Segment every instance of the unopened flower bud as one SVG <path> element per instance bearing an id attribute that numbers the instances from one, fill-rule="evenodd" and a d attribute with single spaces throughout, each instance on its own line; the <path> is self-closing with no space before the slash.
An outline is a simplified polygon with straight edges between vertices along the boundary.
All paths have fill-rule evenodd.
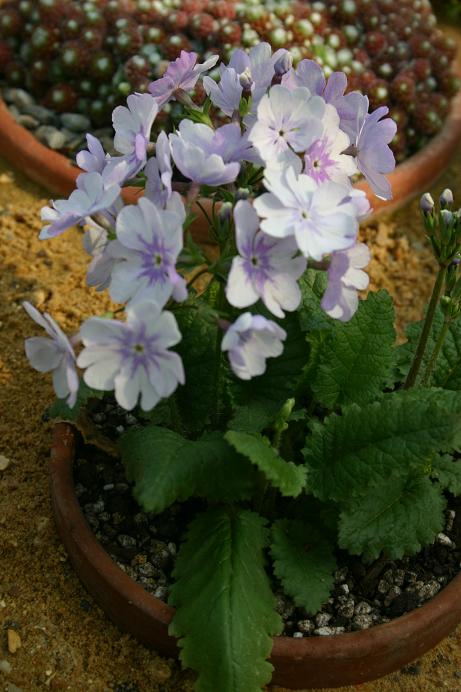
<path id="1" fill-rule="evenodd" d="M 274 71 L 276 76 L 282 76 L 288 72 L 291 68 L 293 63 L 293 58 L 290 52 L 285 50 L 282 54 L 277 60 L 274 65 Z"/>
<path id="2" fill-rule="evenodd" d="M 430 193 L 424 193 L 421 198 L 420 201 L 420 207 L 421 211 L 425 214 L 428 214 L 432 212 L 434 208 L 435 204 L 433 199 Z"/>
<path id="3" fill-rule="evenodd" d="M 251 93 L 254 82 L 249 68 L 246 68 L 240 75 L 239 80 L 241 85 L 243 89 L 242 95 L 247 97 L 251 95 Z"/>
<path id="4" fill-rule="evenodd" d="M 450 207 L 453 203 L 454 200 L 452 191 L 451 190 L 447 188 L 442 193 L 440 197 L 440 204 L 443 210 L 444 209 Z"/>
<path id="5" fill-rule="evenodd" d="M 440 216 L 443 222 L 446 227 L 450 226 L 453 222 L 455 218 L 455 215 L 450 210 L 446 209 L 442 209 L 440 212 Z"/>
<path id="6" fill-rule="evenodd" d="M 233 206 L 231 202 L 223 202 L 219 211 L 219 219 L 221 223 L 227 223 L 230 219 L 232 215 L 232 212 Z"/>
<path id="7" fill-rule="evenodd" d="M 235 200 L 236 198 L 236 202 L 242 200 L 247 200 L 250 194 L 250 190 L 247 188 L 239 188 L 236 193 Z"/>

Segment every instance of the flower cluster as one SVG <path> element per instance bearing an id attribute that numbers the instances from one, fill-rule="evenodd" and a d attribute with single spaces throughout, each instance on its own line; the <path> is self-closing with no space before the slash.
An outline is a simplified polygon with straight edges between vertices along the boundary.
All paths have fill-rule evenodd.
<path id="1" fill-rule="evenodd" d="M 217 55 L 199 65 L 196 54 L 183 52 L 145 94 L 133 94 L 113 111 L 114 146 L 119 156 L 109 156 L 95 137 L 87 135 L 88 149 L 79 153 L 77 161 L 83 170 L 69 199 L 56 201 L 43 209 L 41 239 L 57 236 L 75 224 L 86 226 L 84 247 L 92 257 L 87 276 L 88 285 L 104 290 L 126 311 L 126 321 L 91 316 L 82 326 L 72 346 L 51 317 L 42 318 L 31 306 L 25 305 L 30 315 L 46 329 L 50 339 L 30 339 L 25 346 L 33 367 L 54 372 L 56 393 L 73 405 L 78 387 L 78 368 L 83 370 L 83 381 L 94 389 L 114 392 L 119 405 L 129 410 L 139 404 L 145 411 L 154 407 L 160 399 L 168 397 L 188 378 L 175 347 L 181 340 L 176 311 L 191 308 L 196 292 L 183 274 L 195 269 L 210 276 L 219 296 L 212 304 L 213 316 L 222 331 L 220 349 L 228 353 L 230 368 L 238 378 L 247 380 L 265 373 L 267 359 L 281 355 L 287 333 L 280 323 L 286 312 L 296 312 L 301 302 L 300 279 L 310 266 L 327 270 L 328 285 L 320 305 L 331 318 L 348 321 L 358 307 L 357 291 L 366 288 L 369 280 L 363 269 L 369 261 L 369 250 L 357 240 L 360 220 L 371 210 L 366 196 L 351 185 L 355 175 L 363 174 L 378 197 L 391 199 L 391 188 L 385 176 L 395 165 L 389 145 L 397 129 L 385 106 L 370 113 L 368 97 L 358 92 L 346 93 L 347 79 L 343 73 L 333 73 L 327 80 L 317 63 L 303 59 L 294 70 L 290 53 L 282 49 L 273 53 L 268 43 L 259 44 L 248 52 L 236 49 L 227 65 L 220 64 L 216 81 L 208 73 L 217 64 Z M 213 263 L 199 252 L 192 256 L 186 234 L 195 200 L 202 209 L 201 198 L 207 207 L 210 233 L 219 246 L 220 258 Z M 183 103 L 186 115 L 171 134 L 161 133 L 154 143 L 150 134 L 161 109 L 174 100 Z M 133 182 L 145 189 L 137 204 L 124 205 L 121 188 Z M 201 108 L 191 98 L 200 80 L 209 98 Z M 74 350 L 77 341 L 83 345 L 77 357 Z M 256 312 L 243 311 L 253 305 Z"/>

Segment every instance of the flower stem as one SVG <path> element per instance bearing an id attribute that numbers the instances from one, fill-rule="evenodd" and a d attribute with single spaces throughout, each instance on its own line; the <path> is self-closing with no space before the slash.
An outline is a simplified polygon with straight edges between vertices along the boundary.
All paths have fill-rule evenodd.
<path id="1" fill-rule="evenodd" d="M 441 266 L 438 273 L 431 297 L 425 320 L 416 351 L 411 367 L 404 385 L 404 389 L 408 389 L 414 386 L 416 382 L 422 364 L 426 349 L 428 340 L 432 327 L 438 302 L 444 285 L 447 269 L 445 266 Z"/>
<path id="2" fill-rule="evenodd" d="M 216 427 L 218 427 L 220 412 L 221 377 L 222 365 L 222 352 L 221 348 L 222 336 L 220 328 L 218 326 L 216 334 L 215 355 L 215 391 L 214 414 L 214 422 Z M 225 298 L 225 289 L 224 284 L 220 281 L 216 307 L 218 312 L 223 309 Z"/>
<path id="3" fill-rule="evenodd" d="M 447 334 L 449 327 L 451 323 L 451 319 L 447 316 L 445 316 L 444 323 L 439 335 L 435 346 L 432 353 L 425 372 L 421 383 L 425 386 L 429 385 L 433 369 L 436 363 Z"/>

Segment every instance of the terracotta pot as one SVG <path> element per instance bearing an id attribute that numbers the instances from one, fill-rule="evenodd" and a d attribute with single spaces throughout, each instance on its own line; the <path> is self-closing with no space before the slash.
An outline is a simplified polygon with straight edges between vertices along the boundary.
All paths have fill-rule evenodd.
<path id="1" fill-rule="evenodd" d="M 313 687 L 336 687 L 368 681 L 397 670 L 433 647 L 451 631 L 461 619 L 461 574 L 440 593 L 420 608 L 391 622 L 362 631 L 333 636 L 296 639 L 285 637 L 275 637 L 271 659 L 275 669 L 272 683 L 294 689 Z M 63 423 L 55 425 L 50 467 L 52 500 L 57 527 L 75 570 L 83 583 L 112 621 L 147 645 L 168 656 L 177 655 L 178 650 L 174 639 L 168 636 L 168 625 L 174 613 L 173 609 L 148 593 L 119 568 L 99 544 L 84 518 L 74 491 L 72 475 L 76 438 L 73 426 Z"/>

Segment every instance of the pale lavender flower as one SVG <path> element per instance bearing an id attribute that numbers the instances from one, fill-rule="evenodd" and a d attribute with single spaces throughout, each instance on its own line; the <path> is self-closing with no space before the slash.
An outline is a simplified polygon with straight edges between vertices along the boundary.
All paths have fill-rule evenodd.
<path id="1" fill-rule="evenodd" d="M 220 79 L 218 84 L 213 78 L 207 76 L 203 78 L 203 84 L 205 91 L 215 106 L 221 109 L 223 113 L 231 117 L 234 112 L 238 112 L 243 90 L 239 75 L 233 68 L 220 65 Z"/>
<path id="2" fill-rule="evenodd" d="M 113 300 L 119 302 L 131 300 L 153 300 L 162 308 L 171 296 L 178 302 L 187 299 L 186 281 L 177 272 L 175 267 L 177 259 L 183 247 L 182 221 L 176 214 L 157 208 L 149 199 L 141 198 L 137 204 L 124 207 L 117 217 L 116 229 L 118 246 L 112 253 L 118 252 L 119 260 L 113 268 L 109 291 Z"/>
<path id="3" fill-rule="evenodd" d="M 25 340 L 25 349 L 27 357 L 32 367 L 40 372 L 52 372 L 53 384 L 57 397 L 62 399 L 66 398 L 66 402 L 69 407 L 73 407 L 76 401 L 79 384 L 79 380 L 76 368 L 76 360 L 73 347 L 68 338 L 51 316 L 47 313 L 42 314 L 28 302 L 23 302 L 23 307 L 31 318 L 39 325 L 44 328 L 49 337 L 32 337 Z"/>
<path id="4" fill-rule="evenodd" d="M 359 171 L 352 158 L 342 153 L 349 145 L 349 137 L 339 127 L 340 120 L 336 109 L 327 103 L 324 117 L 322 121 L 323 129 L 321 136 L 309 146 L 304 155 L 304 172 L 315 180 L 317 184 L 329 181 L 336 182 L 347 186 L 351 177 Z"/>
<path id="5" fill-rule="evenodd" d="M 107 156 L 100 141 L 95 137 L 88 133 L 86 137 L 88 149 L 78 152 L 76 158 L 77 165 L 83 170 L 87 172 L 93 172 L 102 173 L 107 163 Z"/>
<path id="6" fill-rule="evenodd" d="M 221 346 L 223 351 L 228 351 L 229 360 L 233 371 L 240 379 L 247 380 L 264 373 L 266 369 L 266 358 L 277 357 L 283 352 L 283 342 L 287 336 L 286 332 L 274 322 L 263 317 L 246 312 L 240 316 L 228 329 L 223 338 Z"/>
<path id="7" fill-rule="evenodd" d="M 171 395 L 179 383 L 183 384 L 185 380 L 183 365 L 179 355 L 168 350 L 182 339 L 174 315 L 161 309 L 155 302 L 147 301 L 127 308 L 126 313 L 127 319 L 124 323 L 117 320 L 94 317 L 87 320 L 80 329 L 80 338 L 85 346 L 77 360 L 79 367 L 85 368 L 84 379 L 87 385 L 97 390 L 109 391 L 114 390 L 117 403 L 126 410 L 132 410 L 140 400 L 142 410 L 151 410 L 161 399 Z"/>
<path id="8" fill-rule="evenodd" d="M 358 230 L 357 207 L 349 198 L 350 188 L 331 181 L 318 186 L 313 179 L 304 174 L 298 175 L 293 167 L 283 169 L 266 169 L 265 178 L 265 186 L 269 191 L 255 199 L 254 206 L 258 214 L 262 219 L 261 228 L 268 234 L 277 238 L 295 236 L 298 247 L 304 256 L 319 260 L 326 254 L 349 247 L 354 243 Z"/>
<path id="9" fill-rule="evenodd" d="M 147 160 L 147 150 L 150 140 L 151 129 L 158 112 L 158 106 L 154 98 L 149 94 L 133 94 L 127 97 L 127 106 L 118 106 L 113 110 L 112 119 L 115 132 L 114 145 L 117 151 L 125 156 L 111 158 L 111 167 L 121 170 L 125 180 L 136 175 L 145 165 Z"/>
<path id="10" fill-rule="evenodd" d="M 234 212 L 236 231 L 236 239 L 239 256 L 234 258 L 227 282 L 226 293 L 229 304 L 239 308 L 249 307 L 260 299 L 274 315 L 284 318 L 283 310 L 292 311 L 298 307 L 302 296 L 297 281 L 306 269 L 306 260 L 302 257 L 293 257 L 297 252 L 297 246 L 292 238 L 276 239 L 267 235 L 259 230 L 259 218 L 250 203 L 242 200 L 237 203 Z"/>
<path id="11" fill-rule="evenodd" d="M 378 198 L 387 200 L 392 199 L 392 192 L 391 187 L 384 174 L 389 173 L 395 168 L 395 159 L 389 144 L 395 136 L 397 129 L 395 121 L 390 118 L 384 118 L 390 110 L 384 106 L 377 108 L 373 113 L 368 113 L 369 102 L 367 97 L 362 97 L 357 114 L 355 133 L 351 133 L 351 146 L 347 152 L 356 157 L 356 162 L 359 170 L 364 176 Z"/>
<path id="12" fill-rule="evenodd" d="M 109 286 L 113 269 L 120 255 L 121 246 L 117 240 L 113 240 L 109 241 L 107 230 L 91 219 L 87 219 L 87 228 L 83 240 L 84 249 L 92 258 L 87 270 L 86 280 L 88 286 L 96 287 L 97 291 L 103 291 Z"/>
<path id="13" fill-rule="evenodd" d="M 368 247 L 362 243 L 358 243 L 346 250 L 332 253 L 328 273 L 328 285 L 321 302 L 322 309 L 333 318 L 345 322 L 352 318 L 358 307 L 358 298 L 357 291 L 367 289 L 369 282 L 369 277 L 362 269 L 367 266 L 370 260 L 370 253 Z"/>
<path id="14" fill-rule="evenodd" d="M 193 89 L 201 75 L 213 67 L 220 57 L 216 55 L 211 57 L 202 64 L 197 64 L 198 55 L 194 52 L 187 52 L 182 50 L 179 57 L 169 64 L 165 74 L 159 79 L 153 82 L 149 86 L 149 91 L 155 99 L 160 108 L 170 100 L 175 98 L 175 92 L 180 91 L 188 91 Z"/>
<path id="15" fill-rule="evenodd" d="M 42 207 L 41 214 L 42 221 L 50 222 L 41 231 L 39 239 L 47 239 L 59 235 L 72 226 L 84 223 L 86 217 L 110 209 L 120 195 L 120 186 L 116 184 L 106 187 L 102 176 L 98 172 L 82 173 L 77 179 L 77 189 L 72 192 L 68 200 L 57 200 L 52 202 L 52 206 Z"/>
<path id="16" fill-rule="evenodd" d="M 301 87 L 307 88 L 311 94 L 316 95 L 323 96 L 326 84 L 326 80 L 323 70 L 318 63 L 312 60 L 304 59 L 298 63 L 297 68 L 293 68 L 283 75 L 281 84 L 289 89 L 293 89 Z"/>
<path id="17" fill-rule="evenodd" d="M 299 88 L 292 90 L 280 85 L 275 85 L 262 98 L 257 109 L 257 119 L 249 133 L 249 140 L 253 145 L 262 159 L 267 163 L 272 163 L 284 157 L 288 152 L 303 152 L 322 135 L 322 120 L 325 110 L 325 104 L 322 98 L 315 96 L 311 97 L 310 92 L 304 88 Z"/>
<path id="18" fill-rule="evenodd" d="M 162 131 L 159 135 L 156 144 L 156 156 L 150 158 L 145 168 L 146 181 L 145 192 L 145 196 L 155 204 L 164 208 L 172 193 L 172 177 L 171 154 L 169 141 L 166 133 Z"/>
<path id="19" fill-rule="evenodd" d="M 240 161 L 247 156 L 251 156 L 251 148 L 245 137 L 241 135 L 240 128 L 237 123 L 231 123 L 215 130 L 204 124 L 194 123 L 189 120 L 181 120 L 177 133 L 169 135 L 173 160 L 178 168 L 184 176 L 197 183 L 215 186 L 226 184 L 235 181 L 240 170 Z"/>

